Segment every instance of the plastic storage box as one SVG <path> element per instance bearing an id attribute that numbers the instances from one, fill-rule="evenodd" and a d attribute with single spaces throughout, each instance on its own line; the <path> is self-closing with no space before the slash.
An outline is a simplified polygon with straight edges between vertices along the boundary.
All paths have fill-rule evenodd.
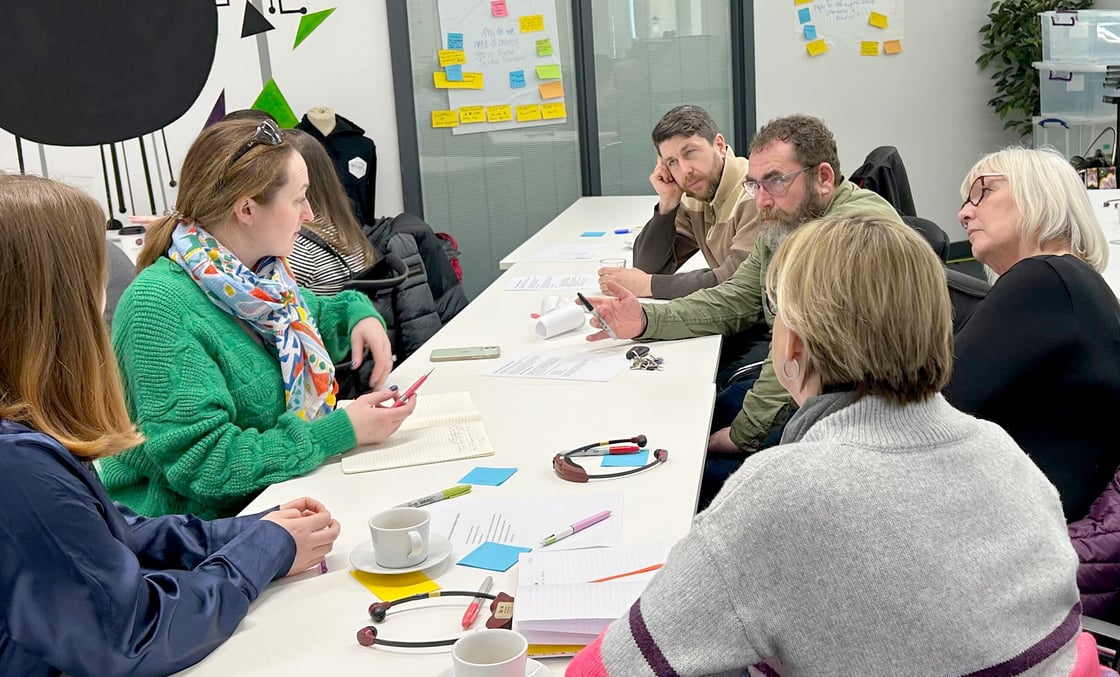
<path id="1" fill-rule="evenodd" d="M 1115 89 L 1104 89 L 1106 64 L 1063 62 L 1034 62 L 1034 66 L 1039 72 L 1040 114 L 1044 117 L 1115 117 L 1116 105 L 1103 102 L 1104 93 L 1116 93 Z"/>
<path id="2" fill-rule="evenodd" d="M 1032 118 L 1033 147 L 1052 147 L 1069 159 L 1075 156 L 1087 157 L 1099 149 L 1110 155 L 1116 140 L 1114 132 L 1108 131 L 1116 125 L 1115 116 L 1098 118 L 1072 117 L 1054 117 L 1036 116 Z"/>
<path id="3" fill-rule="evenodd" d="M 1082 10 L 1067 12 L 1048 11 L 1040 13 L 1043 60 L 1055 62 L 1091 62 L 1116 65 L 1120 64 L 1120 11 L 1104 10 Z"/>

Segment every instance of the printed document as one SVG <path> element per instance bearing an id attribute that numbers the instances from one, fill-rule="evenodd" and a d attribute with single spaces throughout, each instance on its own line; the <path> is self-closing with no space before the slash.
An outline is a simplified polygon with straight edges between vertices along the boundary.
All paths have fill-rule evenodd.
<path id="1" fill-rule="evenodd" d="M 510 498 L 482 498 L 470 494 L 450 501 L 441 501 L 426 507 L 431 516 L 430 531 L 446 536 L 456 552 L 467 553 L 486 541 L 539 549 L 541 540 L 579 521 L 604 510 L 612 511 L 611 517 L 544 548 L 551 551 L 614 545 L 620 542 L 621 534 L 623 499 L 621 495 L 592 495 Z"/>
<path id="2" fill-rule="evenodd" d="M 581 381 L 606 382 L 629 368 L 629 362 L 617 355 L 607 356 L 584 354 L 534 353 L 523 352 L 513 354 L 504 362 L 480 373 L 484 376 Z"/>

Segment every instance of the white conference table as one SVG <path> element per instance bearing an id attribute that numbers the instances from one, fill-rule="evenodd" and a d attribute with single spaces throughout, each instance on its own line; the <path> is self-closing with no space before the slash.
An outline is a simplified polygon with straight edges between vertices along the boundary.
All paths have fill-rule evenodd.
<path id="1" fill-rule="evenodd" d="M 1109 241 L 1109 261 L 1103 276 L 1118 297 L 1120 297 L 1120 202 L 1107 206 L 1103 203 L 1110 200 L 1120 200 L 1120 189 L 1109 189 L 1105 190 L 1087 190 L 1091 205 L 1106 237 Z"/>
<path id="2" fill-rule="evenodd" d="M 569 244 L 601 245 L 603 249 L 587 262 L 598 266 L 598 260 L 605 258 L 626 258 L 629 266 L 631 259 L 632 242 L 641 227 L 649 221 L 658 199 L 656 195 L 637 196 L 604 196 L 579 198 L 551 222 L 499 261 L 499 269 L 506 270 L 517 263 L 540 262 L 540 254 L 546 247 Z M 606 233 L 600 237 L 582 237 L 582 233 L 590 231 Z M 615 229 L 627 229 L 632 232 L 624 234 L 614 234 Z"/>
<path id="3" fill-rule="evenodd" d="M 449 647 L 414 650 L 358 646 L 354 634 L 370 622 L 366 609 L 378 599 L 349 575 L 348 553 L 369 538 L 366 520 L 378 510 L 452 486 L 474 466 L 517 467 L 517 473 L 499 487 L 475 486 L 470 494 L 450 500 L 461 504 L 486 497 L 537 497 L 608 494 L 624 495 L 621 539 L 624 544 L 672 543 L 687 533 L 694 513 L 714 396 L 714 384 L 693 384 L 687 392 L 614 382 L 605 384 L 555 383 L 546 389 L 507 382 L 469 388 L 480 411 L 496 452 L 495 456 L 378 472 L 344 475 L 335 459 L 310 474 L 269 487 L 245 510 L 252 513 L 303 495 L 321 499 L 343 526 L 324 575 L 314 570 L 268 586 L 232 637 L 201 663 L 179 674 L 190 675 L 439 675 L 450 667 Z M 579 484 L 560 480 L 551 469 L 552 455 L 606 437 L 622 437 L 647 434 L 650 447 L 669 450 L 668 463 L 630 477 Z M 378 628 L 385 639 L 422 640 L 453 638 L 461 634 L 459 622 L 467 602 L 461 597 L 415 603 L 392 613 Z M 476 590 L 484 575 L 494 575 L 494 591 L 516 592 L 517 566 L 501 574 L 454 565 L 464 552 L 453 552 L 452 557 L 426 572 L 444 589 Z M 562 675 L 567 658 L 541 659 L 556 677 Z M 599 461 L 586 458 L 582 465 L 593 473 Z M 489 615 L 485 610 L 474 626 L 479 628 Z M 425 387 L 437 392 L 441 384 L 434 382 Z"/>

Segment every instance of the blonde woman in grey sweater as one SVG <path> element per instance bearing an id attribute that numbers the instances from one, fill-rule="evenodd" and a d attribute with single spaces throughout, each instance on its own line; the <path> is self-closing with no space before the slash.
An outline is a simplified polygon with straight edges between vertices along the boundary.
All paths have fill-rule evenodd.
<path id="1" fill-rule="evenodd" d="M 796 230 L 779 250 L 767 274 L 767 299 L 774 309 L 773 358 L 778 377 L 800 407 L 785 431 L 781 445 L 748 458 L 681 542 L 629 612 L 571 662 L 567 675 L 706 675 L 710 674 L 817 675 L 1043 675 L 1100 674 L 1091 637 L 1079 640 L 1080 612 L 1075 576 L 1077 563 L 1055 488 L 1001 428 L 954 410 L 940 395 L 953 365 L 950 305 L 941 266 L 927 244 L 912 229 L 881 218 L 859 215 L 818 220 Z"/>

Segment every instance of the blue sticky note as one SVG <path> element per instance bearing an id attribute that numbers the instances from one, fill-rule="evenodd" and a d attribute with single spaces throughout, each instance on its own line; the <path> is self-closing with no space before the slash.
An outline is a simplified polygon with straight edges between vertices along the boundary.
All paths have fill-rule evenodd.
<path id="1" fill-rule="evenodd" d="M 458 50 L 462 50 L 464 38 L 462 33 L 447 33 L 447 49 Z"/>
<path id="2" fill-rule="evenodd" d="M 798 10 L 798 19 L 800 24 L 808 24 L 811 20 L 810 13 L 810 9 L 807 7 Z"/>
<path id="3" fill-rule="evenodd" d="M 649 455 L 649 449 L 644 449 L 634 453 L 611 455 L 603 457 L 601 467 L 639 467 L 647 464 Z"/>
<path id="4" fill-rule="evenodd" d="M 447 81 L 459 82 L 463 81 L 463 77 L 462 64 L 457 65 L 450 65 L 445 68 L 445 73 Z"/>
<path id="5" fill-rule="evenodd" d="M 510 71 L 509 75 L 511 88 L 524 88 L 526 85 L 526 80 L 524 70 L 518 70 L 514 71 Z"/>
<path id="6" fill-rule="evenodd" d="M 499 468 L 477 467 L 459 480 L 458 484 L 463 484 L 493 486 L 498 486 L 502 484 L 518 471 L 516 468 Z"/>
<path id="7" fill-rule="evenodd" d="M 602 237 L 607 233 L 604 231 L 586 231 L 581 234 L 581 237 Z"/>
<path id="8" fill-rule="evenodd" d="M 817 32 L 815 26 L 810 24 L 806 24 L 803 28 L 804 32 L 804 40 L 817 40 Z"/>
<path id="9" fill-rule="evenodd" d="M 530 552 L 531 548 L 521 547 L 501 544 L 494 542 L 484 542 L 458 562 L 459 565 L 500 572 L 504 572 L 517 563 L 519 554 L 525 552 Z"/>

